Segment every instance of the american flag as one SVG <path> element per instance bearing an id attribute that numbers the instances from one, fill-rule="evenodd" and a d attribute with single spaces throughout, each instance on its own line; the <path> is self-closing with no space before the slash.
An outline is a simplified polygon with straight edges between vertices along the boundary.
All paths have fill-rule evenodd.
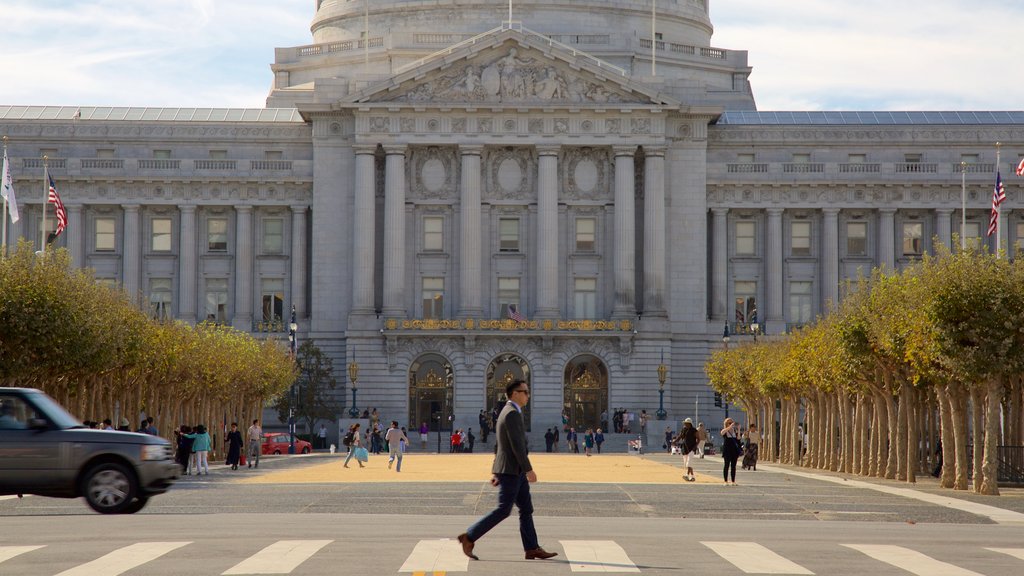
<path id="1" fill-rule="evenodd" d="M 48 203 L 55 205 L 55 209 L 57 221 L 57 227 L 55 232 L 55 236 L 58 236 L 65 230 L 67 222 L 67 215 L 65 207 L 56 190 L 52 176 L 48 176 L 49 181 L 48 198 Z"/>
<path id="2" fill-rule="evenodd" d="M 1004 185 L 1002 183 L 1000 174 L 997 170 L 997 176 L 996 183 L 993 190 L 992 207 L 987 235 L 990 236 L 995 233 L 998 227 L 999 207 L 1006 198 Z"/>
<path id="3" fill-rule="evenodd" d="M 1020 162 L 1016 168 L 1015 172 L 1017 176 L 1024 176 L 1024 158 L 1022 158 Z"/>
<path id="4" fill-rule="evenodd" d="M 523 322 L 527 320 L 522 314 L 518 312 L 516 304 L 509 304 L 507 309 L 509 318 L 517 322 Z"/>

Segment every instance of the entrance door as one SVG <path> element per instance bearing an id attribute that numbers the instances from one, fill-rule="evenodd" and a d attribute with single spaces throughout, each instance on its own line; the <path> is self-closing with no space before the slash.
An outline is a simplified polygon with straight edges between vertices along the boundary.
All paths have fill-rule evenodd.
<path id="1" fill-rule="evenodd" d="M 523 358 L 515 354 L 503 354 L 492 360 L 488 367 L 486 375 L 487 379 L 486 389 L 487 393 L 485 410 L 492 410 L 496 407 L 498 411 L 507 403 L 506 392 L 507 385 L 518 379 L 523 380 L 532 387 L 529 366 Z M 527 432 L 531 428 L 531 402 L 523 410 L 523 417 Z"/>
<path id="2" fill-rule="evenodd" d="M 563 384 L 564 396 L 564 411 L 569 425 L 579 432 L 600 427 L 601 413 L 607 411 L 608 401 L 608 373 L 605 364 L 597 357 L 590 355 L 581 355 L 571 360 L 565 368 Z"/>
<path id="3" fill-rule="evenodd" d="M 447 430 L 448 423 L 452 412 L 452 404 L 454 385 L 454 375 L 450 363 L 442 356 L 435 354 L 426 354 L 416 359 L 409 368 L 409 421 L 410 431 L 418 429 L 421 423 L 426 422 L 431 431 Z"/>

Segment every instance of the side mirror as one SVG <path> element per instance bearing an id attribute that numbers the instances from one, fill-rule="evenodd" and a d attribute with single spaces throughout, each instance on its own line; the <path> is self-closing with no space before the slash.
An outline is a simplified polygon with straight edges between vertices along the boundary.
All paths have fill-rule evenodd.
<path id="1" fill-rule="evenodd" d="M 37 418 L 32 418 L 28 420 L 28 428 L 32 430 L 42 431 L 49 428 L 49 424 L 45 419 Z"/>

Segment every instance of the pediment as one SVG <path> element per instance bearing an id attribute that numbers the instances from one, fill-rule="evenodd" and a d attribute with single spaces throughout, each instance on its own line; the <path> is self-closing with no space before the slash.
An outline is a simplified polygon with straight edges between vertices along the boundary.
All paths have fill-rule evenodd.
<path id="1" fill-rule="evenodd" d="M 539 45 L 538 40 L 514 30 L 505 30 L 490 42 L 482 42 L 439 55 L 370 88 L 352 98 L 351 102 L 366 103 L 454 104 L 540 106 L 586 104 L 663 105 L 676 106 L 678 102 L 632 80 L 615 69 L 600 67 L 601 62 L 589 56 L 583 57 L 552 45 Z"/>

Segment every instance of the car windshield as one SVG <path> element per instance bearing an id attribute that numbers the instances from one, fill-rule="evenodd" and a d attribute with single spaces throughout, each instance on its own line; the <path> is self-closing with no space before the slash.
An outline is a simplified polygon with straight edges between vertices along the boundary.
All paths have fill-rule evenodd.
<path id="1" fill-rule="evenodd" d="M 73 428 L 84 428 L 83 424 L 68 412 L 57 402 L 44 393 L 39 392 L 33 394 L 29 397 L 32 403 L 38 407 L 40 412 L 46 414 L 53 422 L 57 426 L 62 429 Z"/>

